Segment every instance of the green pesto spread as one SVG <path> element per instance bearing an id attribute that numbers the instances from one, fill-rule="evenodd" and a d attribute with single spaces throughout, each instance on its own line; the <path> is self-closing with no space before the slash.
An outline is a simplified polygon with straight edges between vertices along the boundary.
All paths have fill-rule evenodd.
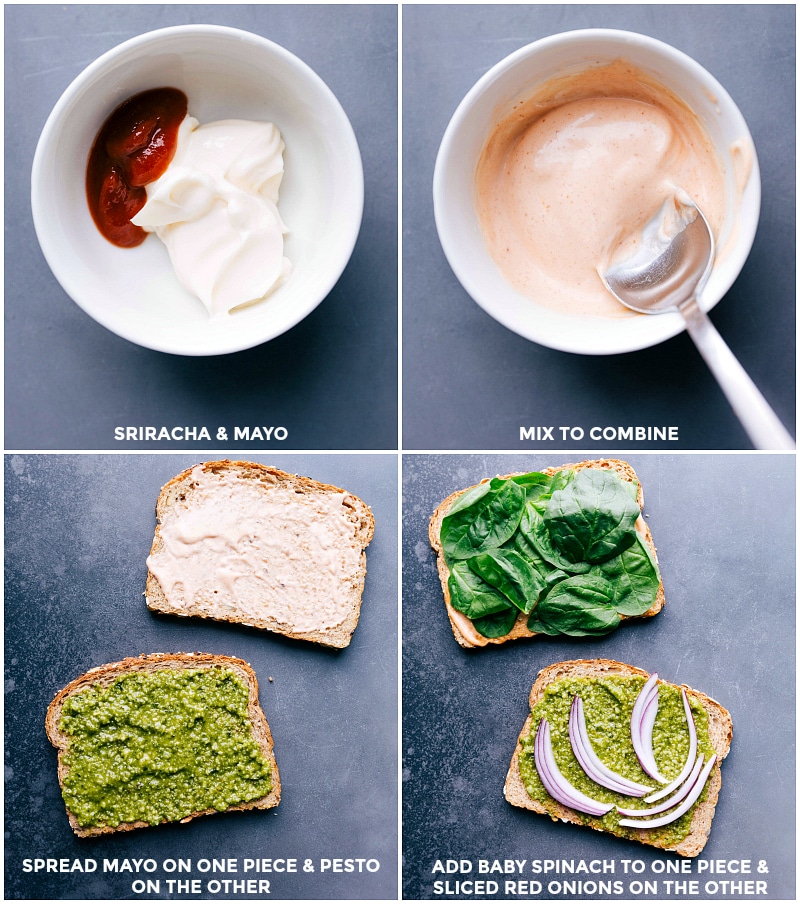
<path id="1" fill-rule="evenodd" d="M 192 813 L 212 809 L 221 810 L 268 795 L 272 787 L 272 770 L 252 734 L 248 717 L 248 688 L 234 672 L 216 665 L 210 668 L 164 669 L 121 676 L 108 686 L 95 685 L 68 698 L 63 707 L 60 729 L 69 738 L 64 760 L 67 769 L 62 792 L 66 804 L 81 826 L 115 826 L 139 820 L 149 824 L 181 820 Z"/>
<path id="2" fill-rule="evenodd" d="M 658 804 L 619 794 L 595 783 L 584 772 L 573 754 L 568 733 L 570 707 L 576 694 L 582 697 L 588 734 L 596 754 L 609 768 L 627 778 L 654 788 L 662 787 L 642 770 L 630 739 L 630 718 L 636 698 L 644 685 L 646 679 L 635 676 L 608 676 L 600 678 L 573 678 L 557 681 L 547 687 L 542 698 L 533 709 L 530 733 L 523 739 L 520 760 L 520 774 L 530 797 L 544 805 L 552 815 L 556 804 L 543 787 L 535 767 L 534 742 L 537 728 L 542 716 L 546 717 L 550 726 L 554 756 L 561 773 L 574 786 L 596 800 L 616 803 L 628 809 L 649 809 Z M 656 762 L 662 775 L 670 781 L 677 777 L 686 762 L 689 750 L 689 736 L 680 688 L 659 683 L 658 712 L 653 731 L 653 748 Z M 690 810 L 676 821 L 660 827 L 648 829 L 653 841 L 667 848 L 676 846 L 689 834 L 693 810 L 708 794 L 705 788 L 699 799 Z M 638 837 L 638 830 L 619 825 L 620 814 L 613 809 L 601 817 L 577 813 L 584 824 L 630 838 Z M 708 718 L 705 709 L 689 694 L 689 700 L 697 733 L 698 753 L 702 753 L 705 761 L 714 753 L 708 734 Z"/>

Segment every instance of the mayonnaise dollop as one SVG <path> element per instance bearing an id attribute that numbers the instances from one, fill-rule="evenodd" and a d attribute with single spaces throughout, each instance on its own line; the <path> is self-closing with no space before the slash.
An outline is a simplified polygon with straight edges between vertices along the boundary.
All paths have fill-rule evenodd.
<path id="1" fill-rule="evenodd" d="M 283 160 L 284 143 L 278 128 L 271 123 L 227 119 L 202 125 L 188 114 L 180 126 L 175 155 L 163 176 L 146 186 L 147 202 L 131 222 L 150 232 L 155 232 L 166 245 L 175 274 L 183 286 L 202 301 L 212 319 L 226 316 L 234 309 L 263 299 L 289 276 L 291 264 L 284 254 L 284 236 L 288 233 L 277 206 L 284 169 Z"/>

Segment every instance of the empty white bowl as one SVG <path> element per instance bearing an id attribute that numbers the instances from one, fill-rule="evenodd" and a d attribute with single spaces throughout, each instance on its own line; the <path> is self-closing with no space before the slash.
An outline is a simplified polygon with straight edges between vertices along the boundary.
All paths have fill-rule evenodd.
<path id="1" fill-rule="evenodd" d="M 229 27 L 193 25 L 167 28 L 136 37 L 107 52 L 81 73 L 65 91 L 47 120 L 37 147 L 32 170 L 32 206 L 35 229 L 45 258 L 62 287 L 85 312 L 114 333 L 147 348 L 183 355 L 223 354 L 255 346 L 284 333 L 311 312 L 330 292 L 351 256 L 360 227 L 363 207 L 363 171 L 356 138 L 345 112 L 326 84 L 299 58 L 263 37 Z M 85 186 L 86 160 L 100 126 L 117 106 L 137 92 L 164 86 L 178 88 L 188 96 L 189 112 L 202 123 L 231 118 L 273 122 L 280 128 L 286 147 L 279 210 L 289 230 L 284 249 L 294 268 L 288 281 L 265 299 L 220 321 L 210 321 L 203 304 L 179 285 L 163 243 L 153 235 L 137 248 L 123 249 L 110 244 L 97 230 L 87 206 Z"/>
<path id="2" fill-rule="evenodd" d="M 703 308 L 710 309 L 724 296 L 738 275 L 752 247 L 759 218 L 761 189 L 759 169 L 753 142 L 743 116 L 724 88 L 697 62 L 671 46 L 640 34 L 604 29 L 589 29 L 559 34 L 539 40 L 511 54 L 486 73 L 469 92 L 455 112 L 443 137 L 436 163 L 433 190 L 436 225 L 445 255 L 462 286 L 487 313 L 511 330 L 539 344 L 564 351 L 586 354 L 613 354 L 641 349 L 665 341 L 685 328 L 679 313 L 614 319 L 568 316 L 518 292 L 505 280 L 486 248 L 473 203 L 475 170 L 482 149 L 493 127 L 514 101 L 522 100 L 548 79 L 623 58 L 651 74 L 693 109 L 711 138 L 726 170 L 726 216 L 720 243 L 722 249 L 703 295 Z M 734 157 L 736 146 L 753 159 L 745 189 L 738 185 Z"/>

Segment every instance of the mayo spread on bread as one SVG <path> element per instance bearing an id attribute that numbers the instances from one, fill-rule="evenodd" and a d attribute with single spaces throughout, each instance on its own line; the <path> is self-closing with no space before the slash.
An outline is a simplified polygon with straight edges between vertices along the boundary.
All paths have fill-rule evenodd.
<path id="1" fill-rule="evenodd" d="M 682 100 L 648 74 L 622 59 L 611 63 L 556 77 L 500 114 L 481 153 L 475 176 L 475 206 L 489 252 L 505 278 L 521 293 L 568 314 L 613 317 L 636 316 L 612 298 L 598 275 L 598 267 L 621 241 L 650 220 L 663 203 L 678 190 L 686 192 L 706 216 L 716 240 L 720 239 L 726 216 L 725 171 L 713 143 L 697 116 Z"/>
<path id="2" fill-rule="evenodd" d="M 283 253 L 286 228 L 276 207 L 283 174 L 283 142 L 279 131 L 272 123 L 226 120 L 201 125 L 188 114 L 180 124 L 176 152 L 165 173 L 146 186 L 147 201 L 131 222 L 149 232 L 155 232 L 166 245 L 174 271 L 183 286 L 202 301 L 212 319 L 226 316 L 234 309 L 262 299 L 286 279 L 292 267 Z"/>
<path id="3" fill-rule="evenodd" d="M 343 504 L 348 497 L 346 492 L 302 493 L 289 483 L 277 481 L 268 485 L 230 472 L 207 473 L 199 465 L 192 470 L 191 502 L 176 502 L 163 513 L 160 528 L 161 543 L 152 550 L 146 564 L 160 584 L 170 610 L 180 611 L 188 605 L 211 617 L 258 622 L 269 616 L 294 633 L 329 630 L 343 623 L 352 608 L 353 577 L 359 570 L 362 550 L 355 538 L 356 528 Z"/>

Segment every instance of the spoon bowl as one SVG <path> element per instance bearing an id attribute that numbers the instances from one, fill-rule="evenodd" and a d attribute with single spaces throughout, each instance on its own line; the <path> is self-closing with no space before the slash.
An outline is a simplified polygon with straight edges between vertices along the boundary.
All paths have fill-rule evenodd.
<path id="1" fill-rule="evenodd" d="M 699 303 L 699 296 L 708 279 L 714 262 L 715 242 L 709 225 L 703 213 L 684 192 L 677 190 L 642 228 L 621 242 L 608 265 L 599 267 L 601 277 L 608 290 L 626 307 L 643 314 L 660 314 L 677 311 L 684 317 L 687 330 L 757 449 L 794 449 L 794 442 L 774 412 L 728 347 Z"/>
<path id="2" fill-rule="evenodd" d="M 680 192 L 667 199 L 657 213 L 641 230 L 641 241 L 636 235 L 634 253 L 624 254 L 632 239 L 625 241 L 608 268 L 601 275 L 606 286 L 621 303 L 639 313 L 661 313 L 677 310 L 692 295 L 700 292 L 708 280 L 714 263 L 715 243 L 712 231 L 704 215 L 685 193 Z"/>

